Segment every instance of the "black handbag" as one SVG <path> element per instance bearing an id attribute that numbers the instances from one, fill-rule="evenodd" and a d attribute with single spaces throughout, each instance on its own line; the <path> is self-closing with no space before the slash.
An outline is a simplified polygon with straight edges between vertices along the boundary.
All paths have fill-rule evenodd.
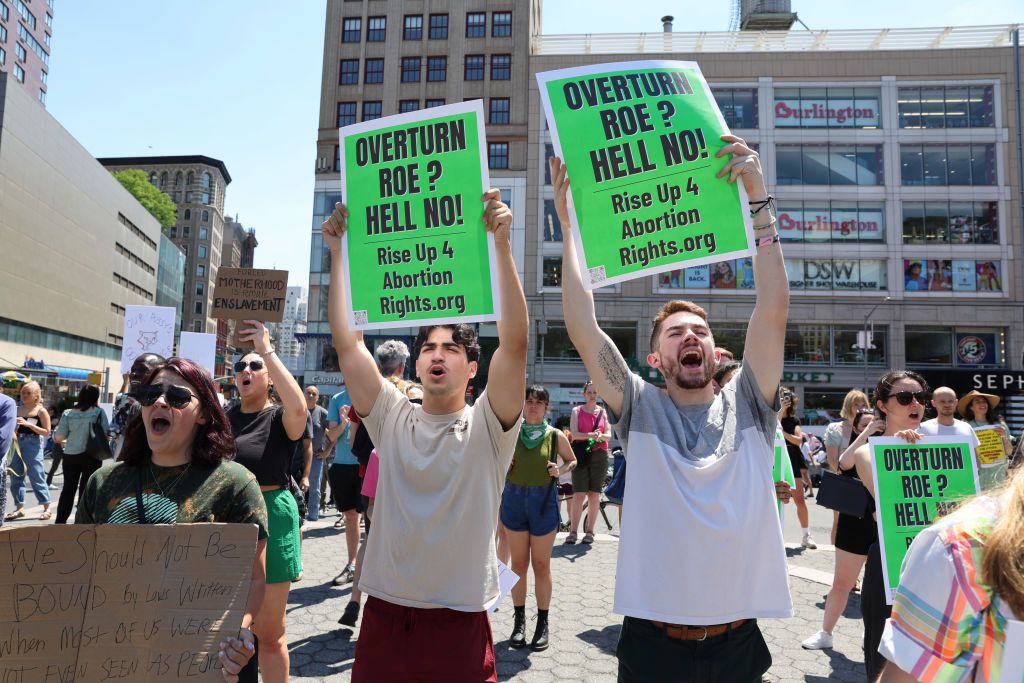
<path id="1" fill-rule="evenodd" d="M 100 418 L 103 412 L 99 412 L 96 417 L 90 424 L 90 431 L 85 450 L 86 454 L 100 462 L 113 456 L 109 440 L 100 423 Z"/>
<path id="2" fill-rule="evenodd" d="M 867 511 L 869 502 L 868 491 L 859 479 L 844 476 L 823 469 L 821 482 L 816 497 L 817 505 L 858 518 L 863 518 Z"/>

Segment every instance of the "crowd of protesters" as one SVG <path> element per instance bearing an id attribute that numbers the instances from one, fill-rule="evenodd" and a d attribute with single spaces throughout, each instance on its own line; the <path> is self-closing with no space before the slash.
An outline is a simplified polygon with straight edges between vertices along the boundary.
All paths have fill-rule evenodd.
<path id="1" fill-rule="evenodd" d="M 509 647 L 545 650 L 558 626 L 548 611 L 558 582 L 551 567 L 552 547 L 562 522 L 560 477 L 573 480 L 566 544 L 592 543 L 609 472 L 611 442 L 621 446 L 615 461 L 616 502 L 630 501 L 622 522 L 613 611 L 622 615 L 618 681 L 759 681 L 772 662 L 757 620 L 793 616 L 777 500 L 795 500 L 804 550 L 814 550 L 804 495 L 813 496 L 794 390 L 780 387 L 789 291 L 771 198 L 766 192 L 757 154 L 741 139 L 727 134 L 720 156 L 731 155 L 719 176 L 744 185 L 754 219 L 756 300 L 741 362 L 716 344 L 706 311 L 690 301 L 667 302 L 654 318 L 647 363 L 664 377 L 663 389 L 636 376 L 595 318 L 592 293 L 584 287 L 572 239 L 563 240 L 563 300 L 566 328 L 590 376 L 564 428 L 549 425 L 550 392 L 526 381 L 528 311 L 509 243 L 511 212 L 496 189 L 484 194 L 483 227 L 494 235 L 501 316 L 485 388 L 471 405 L 465 392 L 482 361 L 474 327 L 450 323 L 421 327 L 412 351 L 394 339 L 371 350 L 347 324 L 346 278 L 338 251 L 349 213 L 340 203 L 323 227 L 324 244 L 332 251 L 330 325 L 346 387 L 323 405 L 317 386 L 301 388 L 277 356 L 264 323 L 245 320 L 238 338 L 253 347 L 234 364 L 238 401 L 226 411 L 209 375 L 189 360 L 146 355 L 132 364 L 109 425 L 95 386 L 83 387 L 74 406 L 53 422 L 33 381 L 21 387 L 19 406 L 0 394 L 0 446 L 14 506 L 6 521 L 25 518 L 26 478 L 49 520 L 50 496 L 42 455 L 48 435 L 61 447 L 64 480 L 55 521 L 87 524 L 245 522 L 259 527 L 250 594 L 237 638 L 225 638 L 218 654 L 226 681 L 288 680 L 287 608 L 291 584 L 302 579 L 301 525 L 318 519 L 332 500 L 348 554 L 334 585 L 353 584 L 340 624 L 360 627 L 352 681 L 428 680 L 497 681 L 494 647 L 487 611 L 498 595 L 498 556 L 521 578 L 511 592 L 514 621 Z M 835 572 L 820 631 L 802 643 L 809 650 L 831 648 L 833 631 L 864 566 L 861 604 L 866 675 L 870 681 L 997 679 L 1009 615 L 1024 617 L 1024 479 L 1010 467 L 1012 442 L 1007 426 L 994 415 L 999 398 L 974 391 L 959 399 L 945 386 L 932 392 L 920 374 L 896 369 L 882 375 L 870 397 L 856 390 L 845 396 L 840 420 L 825 432 L 826 467 L 838 477 L 859 481 L 866 493 L 863 514 L 835 514 Z M 918 536 L 908 551 L 893 605 L 887 605 L 874 512 L 870 436 L 881 435 L 915 442 L 925 435 L 965 435 L 984 425 L 996 428 L 1005 450 L 1000 466 L 983 481 L 983 492 Z M 767 476 L 780 425 L 797 480 L 794 487 Z M 556 211 L 568 231 L 568 178 L 559 158 L 550 160 Z M 532 579 L 536 598 L 536 628 L 528 640 L 525 595 Z M 702 550 L 681 563 L 681 548 Z M 924 422 L 929 405 L 938 417 Z"/>

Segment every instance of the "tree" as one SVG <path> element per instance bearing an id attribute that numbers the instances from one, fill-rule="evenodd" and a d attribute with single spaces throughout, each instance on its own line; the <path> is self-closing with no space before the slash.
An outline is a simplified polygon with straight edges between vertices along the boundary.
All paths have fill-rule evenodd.
<path id="1" fill-rule="evenodd" d="M 114 172 L 113 176 L 119 181 L 160 224 L 164 230 L 176 224 L 177 217 L 177 207 L 168 195 L 158 189 L 149 182 L 146 172 L 140 169 L 129 169 L 124 171 Z"/>

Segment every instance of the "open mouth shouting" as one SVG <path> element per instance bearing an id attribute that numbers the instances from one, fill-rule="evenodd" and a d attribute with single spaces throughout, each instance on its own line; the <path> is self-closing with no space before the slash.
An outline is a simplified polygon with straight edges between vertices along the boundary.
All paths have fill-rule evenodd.
<path id="1" fill-rule="evenodd" d="M 158 436 L 166 433 L 170 430 L 171 426 L 170 416 L 165 411 L 156 411 L 148 417 L 149 432 L 154 435 Z"/>
<path id="2" fill-rule="evenodd" d="M 440 363 L 438 363 L 431 366 L 428 372 L 429 377 L 435 380 L 441 380 L 447 375 L 447 371 L 444 365 Z"/>
<path id="3" fill-rule="evenodd" d="M 680 366 L 685 370 L 700 370 L 703 366 L 703 355 L 698 348 L 691 348 L 685 350 L 680 354 L 679 359 Z"/>

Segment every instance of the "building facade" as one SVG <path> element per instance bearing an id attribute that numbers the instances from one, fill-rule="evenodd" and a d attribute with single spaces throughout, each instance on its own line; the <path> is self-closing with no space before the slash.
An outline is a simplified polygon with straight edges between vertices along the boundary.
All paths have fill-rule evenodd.
<path id="1" fill-rule="evenodd" d="M 0 71 L 10 74 L 14 80 L 22 84 L 33 97 L 45 107 L 46 99 L 54 8 L 54 0 L 0 0 Z"/>
<path id="2" fill-rule="evenodd" d="M 162 232 L 159 241 L 159 247 L 155 301 L 156 306 L 172 307 L 176 310 L 175 327 L 175 345 L 180 337 L 183 308 L 184 283 L 187 260 L 184 251 Z"/>
<path id="3" fill-rule="evenodd" d="M 8 74 L 0 72 L 0 242 L 6 263 L 0 272 L 0 363 L 5 369 L 22 367 L 28 357 L 34 358 L 48 396 L 50 386 L 61 393 L 77 393 L 89 372 L 110 372 L 109 392 L 119 387 L 119 363 L 125 307 L 129 305 L 153 305 L 158 291 L 161 229 L 157 221 L 93 157 Z"/>
<path id="4" fill-rule="evenodd" d="M 528 126 L 529 37 L 539 31 L 540 1 L 514 2 L 507 0 L 452 0 L 435 6 L 415 0 L 377 1 L 328 0 L 326 16 L 325 41 L 317 149 L 308 305 L 308 328 L 305 334 L 305 371 L 340 380 L 328 328 L 327 305 L 330 259 L 320 236 L 320 226 L 341 198 L 339 129 L 350 124 L 395 114 L 475 99 L 484 100 L 491 186 L 498 187 L 514 212 L 513 247 L 521 277 L 525 277 Z M 400 338 L 411 344 L 417 328 L 406 328 L 366 337 L 371 345 L 388 338 Z M 485 346 L 496 342 L 496 326 L 480 326 Z M 324 391 L 331 391 L 331 385 L 324 382 Z M 484 371 L 478 381 L 487 379 Z"/>
<path id="5" fill-rule="evenodd" d="M 305 287 L 291 286 L 286 289 L 286 295 L 283 318 L 281 322 L 271 324 L 275 347 L 281 360 L 296 377 L 303 375 L 305 359 L 305 343 L 301 341 L 304 337 L 307 327 L 307 299 Z"/>

